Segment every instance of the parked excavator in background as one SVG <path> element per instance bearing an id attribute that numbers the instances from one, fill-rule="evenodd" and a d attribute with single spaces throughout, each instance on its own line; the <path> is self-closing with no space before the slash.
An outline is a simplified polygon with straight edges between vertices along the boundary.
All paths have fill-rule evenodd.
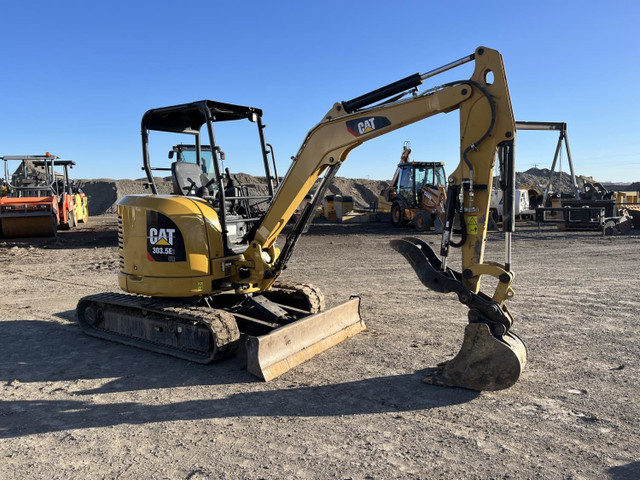
<path id="1" fill-rule="evenodd" d="M 309 132 L 278 189 L 271 174 L 261 109 L 206 100 L 149 110 L 142 117 L 143 164 L 153 194 L 125 196 L 118 204 L 120 269 L 118 277 L 120 287 L 130 294 L 104 293 L 81 298 L 77 308 L 78 324 L 90 335 L 205 363 L 234 354 L 243 336 L 249 371 L 267 381 L 364 329 L 358 297 L 325 311 L 323 294 L 314 285 L 277 282 L 302 234 L 306 232 L 329 184 L 352 149 L 369 140 L 437 114 L 460 110 L 460 164 L 449 178 L 445 221 L 439 255 L 427 244 L 415 238 L 392 240 L 392 247 L 406 257 L 425 286 L 442 293 L 452 292 L 469 310 L 469 320 L 459 355 L 432 370 L 425 381 L 435 384 L 491 391 L 515 384 L 526 362 L 526 347 L 511 329 L 513 320 L 504 302 L 513 296 L 511 262 L 512 214 L 505 214 L 505 264 L 483 261 L 494 164 L 498 158 L 506 203 L 513 206 L 515 125 L 501 55 L 496 51 L 481 46 L 473 54 L 424 74 L 418 73 L 349 101 L 336 103 Z M 268 187 L 268 211 L 257 218 L 251 212 L 234 210 L 234 202 L 245 199 L 222 172 L 220 148 L 213 130 L 217 123 L 243 120 L 256 123 Z M 178 195 L 157 195 L 149 153 L 149 132 L 160 131 L 192 135 L 195 140 L 196 158 L 200 158 L 203 126 L 213 155 L 214 176 L 206 180 L 198 163 L 174 162 L 170 167 Z M 418 93 L 417 88 L 427 79 L 473 60 L 476 66 L 470 79 L 447 83 Z M 321 176 L 321 182 L 280 248 L 276 242 L 292 215 Z M 447 266 L 450 248 L 461 248 L 461 273 Z M 481 277 L 489 275 L 499 282 L 492 296 L 480 292 Z M 454 240 L 453 218 L 460 222 L 459 240 Z"/>
<path id="2" fill-rule="evenodd" d="M 69 170 L 75 163 L 69 160 L 63 160 L 49 153 L 43 155 L 24 155 L 0 157 L 4 162 L 6 196 L 0 198 L 0 235 L 5 238 L 51 236 L 56 236 L 58 229 L 67 230 L 88 219 L 87 198 L 81 190 L 79 184 L 69 179 Z M 55 167 L 61 167 L 64 173 L 60 174 L 55 172 Z M 14 172 L 10 173 L 10 165 L 18 165 Z"/>
<path id="3" fill-rule="evenodd" d="M 416 162 L 410 160 L 411 148 L 410 142 L 404 142 L 400 163 L 399 163 L 389 186 L 381 192 L 379 204 L 390 205 L 391 222 L 396 227 L 414 226 L 417 231 L 421 232 L 429 230 L 433 227 L 437 233 L 442 233 L 444 222 L 444 214 L 446 199 L 446 177 L 443 162 Z"/>

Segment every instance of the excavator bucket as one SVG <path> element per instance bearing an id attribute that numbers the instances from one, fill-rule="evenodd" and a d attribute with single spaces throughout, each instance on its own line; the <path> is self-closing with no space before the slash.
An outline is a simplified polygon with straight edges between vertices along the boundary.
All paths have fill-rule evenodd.
<path id="1" fill-rule="evenodd" d="M 444 386 L 467 388 L 473 390 L 499 390 L 507 388 L 516 383 L 526 364 L 526 348 L 522 340 L 509 330 L 511 323 L 506 307 L 502 307 L 480 292 L 476 293 L 469 291 L 461 282 L 462 277 L 460 273 L 448 268 L 443 270 L 440 260 L 429 245 L 417 238 L 405 238 L 391 241 L 391 246 L 409 261 L 423 284 L 434 291 L 442 293 L 456 292 L 460 301 L 469 307 L 469 323 L 466 327 L 462 347 L 454 358 L 428 371 L 425 383 Z"/>
<path id="2" fill-rule="evenodd" d="M 352 298 L 348 302 L 320 313 L 314 314 L 303 319 L 277 329 L 263 336 L 248 336 L 246 341 L 247 359 L 247 368 L 249 372 L 265 381 L 269 381 L 348 338 L 364 330 L 366 326 L 359 313 L 359 298 Z"/>
<path id="3" fill-rule="evenodd" d="M 521 340 L 510 331 L 500 338 L 494 336 L 486 323 L 471 323 L 466 326 L 462 347 L 454 358 L 428 371 L 423 381 L 430 384 L 453 387 L 459 387 L 481 391 L 488 391 L 505 389 L 511 387 L 519 378 L 526 363 L 526 348 Z"/>

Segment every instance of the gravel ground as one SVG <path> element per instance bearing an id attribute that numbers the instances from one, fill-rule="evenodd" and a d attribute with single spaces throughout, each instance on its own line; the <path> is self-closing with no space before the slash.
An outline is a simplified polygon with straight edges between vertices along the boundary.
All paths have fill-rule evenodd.
<path id="1" fill-rule="evenodd" d="M 467 310 L 451 295 L 443 296 L 424 289 L 405 260 L 388 246 L 390 240 L 406 233 L 382 224 L 344 225 L 315 223 L 295 251 L 283 280 L 315 282 L 333 305 L 360 294 L 367 330 L 268 383 L 260 383 L 246 371 L 240 357 L 206 367 L 85 336 L 75 322 L 75 307 L 80 296 L 117 289 L 116 218 L 106 214 L 54 239 L 3 241 L 0 245 L 0 267 L 4 286 L 0 313 L 0 478 L 267 479 L 509 478 L 640 479 L 640 389 L 638 313 L 640 309 L 640 234 L 607 238 L 594 233 L 570 233 L 523 224 L 514 236 L 515 297 L 509 302 L 516 330 L 529 347 L 529 363 L 518 384 L 505 391 L 481 393 L 422 384 L 423 370 L 453 356 L 460 346 Z M 502 262 L 502 234 L 489 233 L 487 258 Z M 427 242 L 439 242 L 435 234 L 421 234 Z"/>

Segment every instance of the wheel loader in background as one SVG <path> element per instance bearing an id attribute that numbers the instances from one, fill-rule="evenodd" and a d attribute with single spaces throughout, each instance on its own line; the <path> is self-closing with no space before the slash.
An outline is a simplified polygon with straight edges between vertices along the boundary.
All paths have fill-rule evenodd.
<path id="1" fill-rule="evenodd" d="M 515 384 L 526 362 L 526 347 L 511 330 L 513 320 L 504 302 L 512 297 L 511 246 L 512 220 L 505 219 L 506 264 L 483 261 L 494 162 L 499 158 L 505 198 L 513 203 L 515 127 L 502 60 L 498 52 L 481 46 L 471 55 L 424 74 L 415 74 L 349 101 L 336 103 L 309 132 L 277 190 L 270 170 L 261 109 L 206 100 L 146 111 L 142 119 L 142 160 L 153 194 L 125 196 L 119 203 L 119 285 L 126 293 L 104 293 L 81 298 L 76 311 L 81 329 L 91 335 L 205 363 L 234 354 L 243 338 L 249 372 L 267 381 L 366 328 L 359 314 L 358 297 L 325 311 L 323 294 L 310 284 L 278 283 L 300 237 L 308 228 L 330 182 L 352 149 L 364 142 L 437 114 L 460 110 L 460 163 L 449 179 L 444 229 L 439 254 L 416 238 L 396 239 L 390 245 L 407 258 L 424 285 L 440 293 L 453 292 L 469 309 L 469 321 L 459 355 L 430 372 L 425 382 L 481 390 L 497 390 Z M 269 191 L 269 209 L 261 216 L 234 210 L 234 203 L 242 198 L 220 169 L 220 150 L 213 126 L 239 119 L 256 123 Z M 149 153 L 149 132 L 160 131 L 193 135 L 197 158 L 201 157 L 201 130 L 205 128 L 213 157 L 214 177 L 203 177 L 200 165 L 176 161 L 171 165 L 172 178 L 180 195 L 157 195 Z M 416 92 L 424 80 L 473 60 L 476 66 L 471 78 Z M 319 186 L 280 247 L 276 242 L 292 215 L 322 175 Z M 462 249 L 462 272 L 457 272 L 446 265 L 451 247 Z M 492 296 L 480 292 L 481 277 L 489 275 L 499 282 Z M 461 224 L 460 240 L 454 241 L 453 218 Z"/>
<path id="2" fill-rule="evenodd" d="M 0 157 L 4 162 L 6 196 L 0 197 L 0 235 L 6 238 L 50 236 L 56 236 L 58 229 L 67 230 L 88 219 L 87 199 L 80 189 L 79 184 L 69 179 L 69 169 L 75 165 L 74 161 L 60 159 L 54 155 L 48 153 L 44 155 L 25 155 Z M 63 174 L 56 173 L 55 167 L 63 168 Z M 10 173 L 10 165 L 18 165 L 14 172 Z"/>
<path id="3" fill-rule="evenodd" d="M 392 179 L 390 186 L 382 191 L 380 197 L 385 204 L 390 204 L 391 223 L 397 228 L 413 225 L 418 232 L 428 231 L 434 226 L 436 233 L 442 233 L 446 196 L 446 179 L 443 162 L 418 162 L 410 161 L 411 147 L 409 142 L 404 143 L 400 162 Z"/>

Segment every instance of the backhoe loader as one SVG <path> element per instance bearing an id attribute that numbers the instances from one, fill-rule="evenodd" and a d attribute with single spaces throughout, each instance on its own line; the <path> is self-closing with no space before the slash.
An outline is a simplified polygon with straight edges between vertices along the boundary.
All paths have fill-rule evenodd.
<path id="1" fill-rule="evenodd" d="M 454 292 L 470 312 L 461 350 L 455 358 L 431 370 L 425 382 L 481 390 L 505 389 L 516 382 L 526 362 L 526 346 L 510 331 L 513 320 L 503 302 L 512 297 L 511 247 L 512 217 L 505 220 L 506 264 L 483 261 L 494 162 L 499 158 L 505 201 L 513 203 L 515 127 L 501 55 L 497 51 L 479 46 L 473 54 L 424 74 L 418 73 L 354 99 L 336 103 L 308 133 L 282 182 L 274 189 L 260 109 L 206 100 L 146 111 L 142 119 L 143 163 L 153 194 L 125 196 L 118 204 L 120 265 L 119 286 L 130 294 L 106 293 L 81 298 L 77 308 L 79 324 L 88 334 L 204 363 L 234 354 L 242 337 L 246 350 L 248 371 L 267 381 L 364 329 L 357 297 L 326 311 L 321 291 L 312 286 L 277 282 L 302 234 L 307 230 L 329 184 L 350 151 L 362 143 L 431 116 L 460 110 L 460 163 L 449 179 L 445 221 L 439 256 L 430 246 L 415 238 L 396 239 L 390 245 L 406 257 L 425 286 L 439 292 Z M 243 196 L 220 169 L 220 149 L 215 140 L 214 123 L 249 119 L 257 124 L 269 191 L 269 209 L 259 217 L 232 208 Z M 203 177 L 200 165 L 174 162 L 171 175 L 181 194 L 158 196 L 150 166 L 148 139 L 150 130 L 193 134 L 198 159 L 201 156 L 200 131 L 206 126 L 210 151 L 215 153 L 213 178 Z M 419 93 L 417 89 L 426 79 L 470 61 L 476 61 L 472 78 L 435 87 Z M 293 214 L 320 177 L 321 182 L 280 247 L 275 242 Z M 462 272 L 456 272 L 446 265 L 451 246 L 462 249 Z M 483 274 L 499 280 L 492 297 L 479 291 Z M 454 230 L 454 218 L 461 228 Z"/>
<path id="2" fill-rule="evenodd" d="M 428 231 L 434 226 L 437 233 L 441 233 L 443 224 L 442 220 L 446 199 L 444 162 L 420 162 L 410 160 L 411 148 L 409 142 L 405 142 L 399 163 L 389 186 L 382 191 L 380 197 L 386 204 L 390 204 L 391 223 L 396 227 L 403 227 L 409 224 L 413 225 L 418 232 Z"/>

